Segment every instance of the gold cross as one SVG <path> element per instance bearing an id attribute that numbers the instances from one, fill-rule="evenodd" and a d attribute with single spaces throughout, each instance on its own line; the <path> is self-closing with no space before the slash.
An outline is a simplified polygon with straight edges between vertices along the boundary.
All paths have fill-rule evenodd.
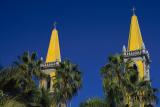
<path id="1" fill-rule="evenodd" d="M 57 22 L 54 22 L 54 28 L 56 29 Z"/>
<path id="2" fill-rule="evenodd" d="M 133 13 L 134 16 L 135 14 L 136 8 L 134 7 L 131 9 Z"/>

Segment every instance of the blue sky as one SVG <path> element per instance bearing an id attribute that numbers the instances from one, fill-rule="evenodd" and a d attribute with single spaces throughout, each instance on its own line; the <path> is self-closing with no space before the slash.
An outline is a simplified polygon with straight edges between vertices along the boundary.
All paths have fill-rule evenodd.
<path id="1" fill-rule="evenodd" d="M 45 58 L 47 51 L 52 28 L 55 21 L 58 23 L 57 28 L 59 31 L 59 36 L 61 49 L 62 59 L 68 58 L 72 60 L 72 62 L 77 63 L 83 73 L 83 88 L 79 92 L 77 96 L 73 98 L 72 102 L 72 107 L 78 107 L 79 103 L 85 100 L 90 97 L 94 96 L 101 97 L 103 96 L 102 87 L 102 83 L 100 75 L 100 69 L 107 61 L 107 57 L 110 55 L 121 52 L 123 44 L 127 45 L 129 31 L 130 19 L 132 14 L 131 10 L 134 5 L 136 8 L 136 14 L 138 17 L 143 39 L 145 43 L 146 47 L 150 53 L 152 62 L 150 71 L 152 83 L 153 86 L 159 88 L 160 86 L 160 29 L 160 1 L 158 0 L 0 0 L 0 64 L 4 66 L 10 64 L 16 60 L 17 56 L 22 54 L 25 51 L 36 51 L 39 57 L 43 56 Z"/>

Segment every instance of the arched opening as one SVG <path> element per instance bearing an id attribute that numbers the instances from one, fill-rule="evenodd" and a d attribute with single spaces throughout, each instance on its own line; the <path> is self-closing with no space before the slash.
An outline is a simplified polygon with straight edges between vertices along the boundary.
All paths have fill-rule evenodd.
<path id="1" fill-rule="evenodd" d="M 134 68 L 137 72 L 138 70 L 138 68 L 135 62 L 133 65 L 133 70 Z"/>
<path id="2" fill-rule="evenodd" d="M 51 78 L 48 78 L 47 83 L 47 89 L 50 89 L 50 86 Z"/>

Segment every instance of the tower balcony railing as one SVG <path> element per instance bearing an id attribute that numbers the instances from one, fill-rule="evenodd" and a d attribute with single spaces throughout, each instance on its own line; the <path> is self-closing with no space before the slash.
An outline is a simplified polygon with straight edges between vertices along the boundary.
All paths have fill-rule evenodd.
<path id="1" fill-rule="evenodd" d="M 53 67 L 53 69 L 58 66 L 59 66 L 59 62 L 57 61 L 55 62 L 50 62 L 41 64 L 40 66 L 42 70 L 47 69 L 52 69 Z"/>
<path id="2" fill-rule="evenodd" d="M 145 56 L 148 61 L 150 62 L 150 58 L 149 53 L 147 49 L 142 49 L 138 50 L 132 51 L 127 51 L 123 52 L 124 59 L 125 58 L 134 57 L 141 56 Z"/>

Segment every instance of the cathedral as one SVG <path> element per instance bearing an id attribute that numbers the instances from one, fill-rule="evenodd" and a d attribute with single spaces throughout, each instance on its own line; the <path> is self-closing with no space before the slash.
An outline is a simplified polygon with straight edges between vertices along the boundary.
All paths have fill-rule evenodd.
<path id="1" fill-rule="evenodd" d="M 147 50 L 143 41 L 139 25 L 138 20 L 138 19 L 135 13 L 133 11 L 133 14 L 131 18 L 130 30 L 129 32 L 128 47 L 126 48 L 124 44 L 122 51 L 122 52 L 124 59 L 125 63 L 128 60 L 132 60 L 134 61 L 134 65 L 137 69 L 139 73 L 139 79 L 143 79 L 150 80 L 149 71 L 150 65 L 149 67 L 150 61 L 150 59 L 148 50 Z M 41 66 L 42 72 L 43 72 L 49 75 L 49 78 L 46 79 L 46 78 L 40 80 L 40 82 L 39 86 L 44 88 L 50 90 L 50 92 L 53 92 L 53 81 L 55 78 L 55 67 L 58 66 L 61 61 L 60 47 L 59 44 L 58 32 L 55 26 L 54 28 L 52 31 L 52 32 L 48 49 L 48 51 L 45 62 Z"/>
<path id="2" fill-rule="evenodd" d="M 124 52 L 122 52 L 124 59 L 125 62 L 130 59 L 134 61 L 134 65 L 137 69 L 139 73 L 139 79 L 143 79 L 150 80 L 149 71 L 150 65 L 149 67 L 150 60 L 149 53 L 145 46 L 144 42 L 143 41 L 139 25 L 137 15 L 136 17 L 135 12 L 133 12 L 133 16 L 131 18 L 130 30 L 129 32 L 128 45 L 127 50 L 124 44 L 122 51 Z"/>

